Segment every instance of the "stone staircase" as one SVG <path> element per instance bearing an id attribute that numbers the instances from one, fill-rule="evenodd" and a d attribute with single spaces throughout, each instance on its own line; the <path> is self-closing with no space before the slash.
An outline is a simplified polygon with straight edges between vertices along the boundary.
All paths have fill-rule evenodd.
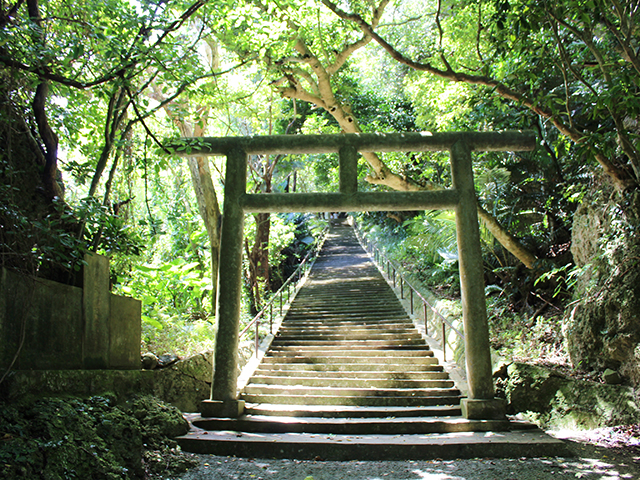
<path id="1" fill-rule="evenodd" d="M 521 423 L 504 420 L 468 420 L 462 417 L 459 405 L 462 394 L 444 370 L 388 285 L 360 245 L 352 229 L 346 226 L 335 226 L 315 264 L 307 283 L 298 293 L 268 351 L 240 394 L 246 405 L 245 414 L 238 418 L 192 418 L 193 431 L 179 440 L 184 449 L 196 452 L 253 456 L 347 459 L 354 458 L 450 458 L 489 455 L 502 444 L 497 438 L 508 438 L 515 456 L 525 455 L 538 432 Z M 468 441 L 487 432 L 503 432 L 489 444 Z M 463 431 L 466 435 L 462 444 L 454 438 Z"/>

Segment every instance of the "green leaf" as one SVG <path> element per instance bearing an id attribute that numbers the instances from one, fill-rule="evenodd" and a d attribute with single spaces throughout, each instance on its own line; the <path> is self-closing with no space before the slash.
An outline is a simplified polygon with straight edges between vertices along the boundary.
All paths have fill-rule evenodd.
<path id="1" fill-rule="evenodd" d="M 161 323 L 156 319 L 152 317 L 146 315 L 142 315 L 141 317 L 143 322 L 144 322 L 158 329 L 158 330 L 162 330 L 164 327 L 162 323 Z"/>

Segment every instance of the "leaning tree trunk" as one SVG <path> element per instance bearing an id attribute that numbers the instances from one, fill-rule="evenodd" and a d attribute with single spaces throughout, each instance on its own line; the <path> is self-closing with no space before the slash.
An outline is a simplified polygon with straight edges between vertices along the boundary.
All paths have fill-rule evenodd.
<path id="1" fill-rule="evenodd" d="M 45 162 L 43 166 L 42 179 L 44 193 L 48 200 L 53 201 L 56 197 L 61 199 L 64 193 L 58 179 L 59 174 L 57 164 L 59 139 L 50 125 L 46 110 L 46 102 L 49 95 L 49 83 L 44 79 L 37 85 L 32 105 L 35 121 L 42 144 L 41 147 Z M 32 39 L 36 50 L 45 50 L 45 36 L 42 24 L 43 20 L 40 13 L 38 0 L 28 0 L 27 5 L 29 17 L 36 26 L 32 33 Z"/>
<path id="2" fill-rule="evenodd" d="M 215 314 L 219 269 L 220 228 L 221 214 L 216 192 L 213 184 L 208 157 L 186 157 L 198 206 L 199 213 L 207 231 L 211 254 L 212 313 Z M 205 132 L 206 121 L 193 126 L 178 115 L 174 102 L 165 104 L 164 110 L 178 128 L 184 137 L 203 137 Z M 157 100 L 161 101 L 165 100 L 158 86 L 154 85 L 153 97 Z M 202 119 L 206 118 L 207 108 L 202 107 L 198 110 Z"/>
<path id="3" fill-rule="evenodd" d="M 204 157 L 188 157 L 187 159 L 200 215 L 203 220 L 208 236 L 211 253 L 211 273 L 212 295 L 212 309 L 215 311 L 219 270 L 220 225 L 220 210 L 210 171 L 208 158 Z"/>
<path id="4" fill-rule="evenodd" d="M 303 77 L 306 82 L 311 82 L 315 80 L 311 89 L 306 89 L 299 78 L 292 75 L 285 76 L 272 84 L 278 88 L 282 96 L 298 99 L 309 102 L 323 108 L 331 114 L 345 133 L 363 133 L 356 118 L 350 110 L 341 103 L 334 94 L 331 78 L 339 69 L 353 52 L 370 41 L 371 37 L 365 36 L 361 39 L 348 45 L 336 56 L 337 60 L 334 64 L 325 67 L 301 38 L 297 40 L 295 47 L 300 56 L 301 61 L 307 64 L 314 73 L 314 79 L 308 75 Z M 399 175 L 391 170 L 378 155 L 372 152 L 363 152 L 363 156 L 370 166 L 373 172 L 366 179 L 369 183 L 383 185 L 399 191 L 412 191 L 439 188 L 433 185 L 425 187 L 417 184 L 409 178 Z M 487 228 L 502 245 L 528 268 L 533 268 L 537 258 L 503 227 L 499 223 L 496 219 L 478 205 L 478 214 Z"/>

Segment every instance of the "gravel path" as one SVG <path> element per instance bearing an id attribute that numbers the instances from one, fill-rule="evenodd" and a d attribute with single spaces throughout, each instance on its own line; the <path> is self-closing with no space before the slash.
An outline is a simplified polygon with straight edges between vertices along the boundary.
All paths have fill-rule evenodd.
<path id="1" fill-rule="evenodd" d="M 178 479 L 183 480 L 366 480 L 539 480 L 560 478 L 601 479 L 640 479 L 640 451 L 635 447 L 616 448 L 594 445 L 593 441 L 584 434 L 574 433 L 568 436 L 571 449 L 576 455 L 572 458 L 473 459 L 469 460 L 401 461 L 360 461 L 336 462 L 262 459 L 248 459 L 203 455 L 198 455 L 200 465 Z"/>

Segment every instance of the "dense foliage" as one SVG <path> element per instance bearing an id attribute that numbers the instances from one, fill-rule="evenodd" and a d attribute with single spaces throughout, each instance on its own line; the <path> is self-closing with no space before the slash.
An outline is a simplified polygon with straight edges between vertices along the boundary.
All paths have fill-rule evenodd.
<path id="1" fill-rule="evenodd" d="M 76 284 L 84 252 L 95 251 L 111 256 L 113 288 L 142 299 L 146 347 L 166 350 L 190 336 L 210 340 L 213 325 L 224 166 L 219 158 L 173 158 L 162 149 L 162 138 L 179 136 L 344 133 L 371 131 L 416 131 L 533 129 L 540 143 L 532 153 L 478 153 L 475 164 L 488 297 L 495 310 L 496 328 L 508 331 L 515 323 L 530 331 L 544 315 L 554 317 L 550 330 L 559 331 L 558 319 L 584 266 L 575 267 L 570 249 L 574 216 L 578 206 L 609 192 L 624 231 L 638 226 L 634 194 L 640 180 L 640 81 L 638 6 L 632 1 L 437 0 L 353 1 L 337 5 L 330 0 L 150 2 L 134 4 L 117 0 L 73 4 L 65 0 L 20 0 L 2 5 L 0 13 L 0 145 L 1 265 Z M 369 214 L 372 231 L 394 234 L 396 255 L 427 283 L 451 296 L 457 292 L 455 241 L 448 212 Z M 255 313 L 291 269 L 292 259 L 301 256 L 312 235 L 300 216 L 257 215 L 246 218 L 246 314 Z M 360 160 L 360 189 L 412 190 L 450 186 L 447 153 L 381 154 L 369 152 Z M 281 156 L 250 157 L 249 190 L 265 192 L 333 191 L 337 182 L 337 158 L 331 155 Z"/>
<path id="2" fill-rule="evenodd" d="M 158 478 L 167 474 L 180 474 L 196 463 L 181 452 L 172 438 L 187 432 L 189 427 L 179 410 L 152 397 L 138 397 L 122 405 L 115 405 L 114 399 L 96 396 L 85 400 L 53 398 L 26 399 L 15 405 L 0 404 L 0 431 L 2 438 L 0 449 L 0 472 L 4 478 L 54 478 L 77 479 L 89 478 L 109 480 L 125 479 Z"/>

